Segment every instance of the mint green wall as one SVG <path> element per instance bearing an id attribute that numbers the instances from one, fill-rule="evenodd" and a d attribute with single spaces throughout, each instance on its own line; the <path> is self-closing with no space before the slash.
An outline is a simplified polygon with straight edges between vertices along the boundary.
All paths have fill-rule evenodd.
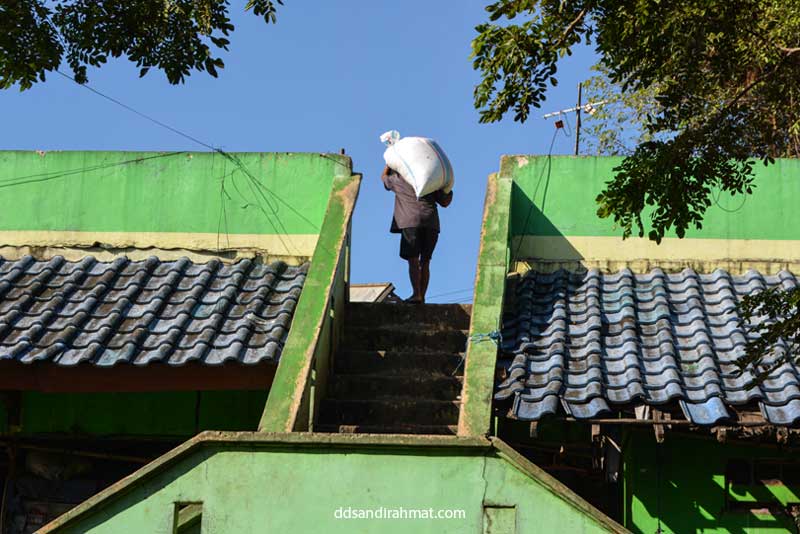
<path id="1" fill-rule="evenodd" d="M 599 219 L 596 214 L 597 206 L 595 199 L 614 174 L 613 168 L 621 162 L 621 157 L 578 157 L 562 156 L 552 157 L 550 171 L 548 176 L 548 158 L 544 156 L 504 156 L 501 162 L 501 176 L 513 178 L 514 184 L 512 195 L 512 235 L 569 236 L 621 236 L 621 231 L 614 228 L 612 219 Z M 728 194 L 719 198 L 719 204 L 726 209 L 736 211 L 730 214 L 713 203 L 707 212 L 701 230 L 688 229 L 686 236 L 719 239 L 798 239 L 797 230 L 800 226 L 800 210 L 796 209 L 800 193 L 800 160 L 783 159 L 768 167 L 758 163 L 754 168 L 756 176 L 754 194 L 746 198 L 742 196 L 732 197 Z M 525 227 L 532 197 L 535 206 Z"/>
<path id="2" fill-rule="evenodd" d="M 215 233 L 219 231 L 223 205 L 228 234 L 315 234 L 319 232 L 334 176 L 350 174 L 349 157 L 311 153 L 231 153 L 257 181 L 257 185 L 233 162 L 218 153 L 66 152 L 0 151 L 0 230 L 61 230 L 95 232 L 168 232 Z M 224 177 L 225 193 L 220 192 Z"/>
<path id="3" fill-rule="evenodd" d="M 82 394 L 23 392 L 22 397 L 21 428 L 17 434 L 28 435 L 67 434 L 79 436 L 106 436 L 110 435 L 153 436 L 188 438 L 203 430 L 256 430 L 267 395 L 267 391 L 203 391 L 199 392 L 110 393 L 88 393 Z"/>
<path id="4" fill-rule="evenodd" d="M 480 337 L 486 333 L 499 330 L 502 312 L 505 301 L 506 279 L 510 260 L 508 242 L 512 183 L 510 179 L 493 174 L 488 177 L 483 216 L 479 253 L 476 269 L 473 304 L 464 373 L 464 385 L 462 391 L 462 407 L 459 419 L 458 435 L 487 435 L 490 431 L 492 412 L 492 399 L 496 367 L 497 345 L 473 340 L 475 336 Z"/>
<path id="5" fill-rule="evenodd" d="M 503 534 L 539 532 L 557 532 L 591 534 L 607 531 L 591 517 L 580 512 L 499 457 L 484 449 L 461 452 L 436 448 L 385 448 L 381 451 L 361 447 L 335 450 L 329 447 L 277 446 L 269 450 L 247 450 L 244 443 L 233 448 L 214 446 L 197 451 L 167 470 L 137 485 L 128 493 L 57 531 L 67 533 L 98 534 L 126 532 L 171 532 L 174 503 L 203 501 L 202 534 L 231 533 L 243 534 L 296 532 L 345 533 L 482 533 Z M 366 508 L 465 509 L 465 519 L 350 520 L 336 519 L 334 515 L 338 507 Z M 516 530 L 483 530 L 483 504 L 497 506 L 516 506 Z"/>
<path id="6" fill-rule="evenodd" d="M 632 431 L 625 445 L 624 474 L 624 488 L 625 525 L 635 533 L 653 534 L 658 526 L 657 517 L 661 516 L 661 525 L 664 533 L 675 534 L 703 533 L 774 534 L 794 531 L 791 522 L 785 517 L 775 517 L 767 513 L 757 515 L 748 511 L 725 511 L 725 467 L 730 458 L 772 458 L 797 459 L 796 451 L 782 450 L 776 446 L 746 446 L 729 443 L 722 444 L 712 439 L 682 437 L 668 433 L 659 453 L 652 430 Z M 763 485 L 750 490 L 735 487 L 730 497 L 740 501 L 756 501 L 782 503 L 800 501 L 800 487 L 773 486 Z"/>

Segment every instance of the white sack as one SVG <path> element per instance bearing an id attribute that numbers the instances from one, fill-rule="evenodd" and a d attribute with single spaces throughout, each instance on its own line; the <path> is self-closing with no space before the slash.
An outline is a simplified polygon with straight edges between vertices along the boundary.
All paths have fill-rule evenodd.
<path id="1" fill-rule="evenodd" d="M 420 137 L 410 137 L 400 138 L 397 131 L 388 131 L 381 136 L 381 140 L 388 146 L 384 153 L 384 159 L 387 165 L 413 187 L 418 198 L 429 194 L 441 189 L 447 194 L 454 188 L 454 177 L 452 167 L 448 158 L 441 148 L 434 140 Z"/>

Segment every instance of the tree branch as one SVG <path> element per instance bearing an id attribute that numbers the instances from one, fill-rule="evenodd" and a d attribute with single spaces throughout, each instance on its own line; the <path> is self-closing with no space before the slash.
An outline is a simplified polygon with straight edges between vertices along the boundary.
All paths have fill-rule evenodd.
<path id="1" fill-rule="evenodd" d="M 722 118 L 735 104 L 757 85 L 765 81 L 776 73 L 783 65 L 793 52 L 790 52 L 785 55 L 771 70 L 755 78 L 736 95 L 722 108 L 718 114 L 718 118 Z M 798 47 L 797 51 L 800 51 Z"/>
<path id="2" fill-rule="evenodd" d="M 574 20 L 570 23 L 564 31 L 559 39 L 555 42 L 553 46 L 557 48 L 561 46 L 564 42 L 574 30 L 577 25 L 581 22 L 587 13 L 587 9 L 583 7 Z"/>

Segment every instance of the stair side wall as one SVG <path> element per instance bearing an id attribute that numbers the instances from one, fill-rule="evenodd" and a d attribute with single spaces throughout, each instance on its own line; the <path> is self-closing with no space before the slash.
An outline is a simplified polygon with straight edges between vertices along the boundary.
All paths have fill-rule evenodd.
<path id="1" fill-rule="evenodd" d="M 489 434 L 491 423 L 491 411 L 497 353 L 497 344 L 487 336 L 500 331 L 500 322 L 505 298 L 506 278 L 509 267 L 509 233 L 512 183 L 510 177 L 492 174 L 488 179 L 484 208 L 479 254 L 476 271 L 474 295 L 464 374 L 463 404 L 459 421 L 458 435 L 463 436 L 480 436 Z"/>
<path id="2" fill-rule="evenodd" d="M 484 440 L 432 439 L 377 439 L 372 443 L 354 440 L 350 446 L 340 437 L 329 443 L 303 443 L 296 433 L 290 443 L 218 443 L 196 448 L 148 477 L 141 477 L 116 492 L 113 499 L 99 500 L 87 509 L 45 527 L 42 533 L 105 534 L 124 532 L 171 532 L 177 503 L 202 503 L 202 533 L 207 534 L 234 532 L 241 534 L 268 532 L 308 532 L 349 533 L 353 532 L 506 534 L 530 532 L 572 532 L 588 534 L 625 531 L 612 522 L 605 522 L 591 511 L 575 505 L 575 495 L 564 497 L 545 480 L 537 479 Z M 501 524 L 494 521 L 498 510 L 506 520 Z"/>

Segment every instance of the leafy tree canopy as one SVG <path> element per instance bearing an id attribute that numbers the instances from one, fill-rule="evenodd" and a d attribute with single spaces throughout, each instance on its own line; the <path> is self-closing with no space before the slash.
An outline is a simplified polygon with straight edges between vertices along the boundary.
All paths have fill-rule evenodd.
<path id="1" fill-rule="evenodd" d="M 110 57 L 125 56 L 140 68 L 140 78 L 153 68 L 162 70 L 171 84 L 182 83 L 192 71 L 206 71 L 215 77 L 225 63 L 214 53 L 228 49 L 230 32 L 235 29 L 229 18 L 228 0 L 0 0 L 0 88 L 5 89 L 18 84 L 21 90 L 29 89 L 35 83 L 45 80 L 46 73 L 57 70 L 65 59 L 77 82 L 87 82 L 87 66 L 99 67 Z M 275 22 L 276 7 L 283 0 L 249 0 L 245 7 L 268 22 Z"/>
<path id="2" fill-rule="evenodd" d="M 474 66 L 482 76 L 473 96 L 482 122 L 495 122 L 512 112 L 515 121 L 526 121 L 532 109 L 540 107 L 549 85 L 556 86 L 559 60 L 581 43 L 595 45 L 606 78 L 627 96 L 643 90 L 656 96 L 655 105 L 642 108 L 643 138 L 615 171 L 615 175 L 597 198 L 599 216 L 613 218 L 626 237 L 637 234 L 659 242 L 671 229 L 681 238 L 689 227 L 701 228 L 703 215 L 712 202 L 713 189 L 734 194 L 752 192 L 753 158 L 769 163 L 776 157 L 800 154 L 800 3 L 796 0 L 690 0 L 679 2 L 652 0 L 500 0 L 487 7 L 490 21 L 477 27 L 478 34 L 473 41 Z"/>

